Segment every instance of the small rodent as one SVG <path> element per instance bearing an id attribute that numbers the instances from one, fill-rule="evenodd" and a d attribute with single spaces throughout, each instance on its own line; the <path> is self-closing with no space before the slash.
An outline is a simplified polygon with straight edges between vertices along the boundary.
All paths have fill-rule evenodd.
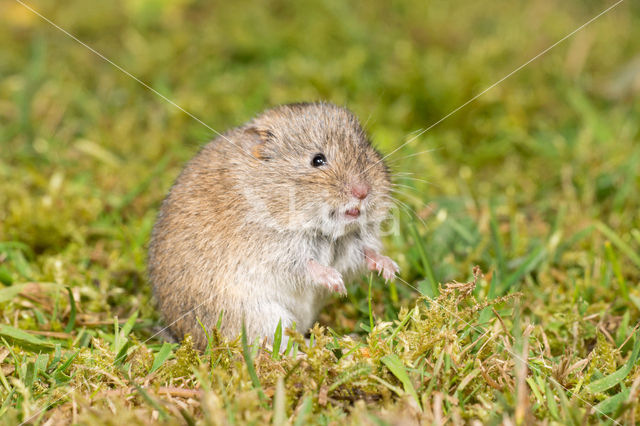
<path id="1" fill-rule="evenodd" d="M 377 271 L 387 280 L 394 278 L 399 266 L 381 253 L 380 227 L 391 205 L 389 172 L 380 155 L 372 146 L 356 117 L 348 110 L 329 103 L 319 102 L 283 105 L 269 110 L 209 143 L 187 164 L 163 202 L 152 232 L 148 258 L 148 273 L 158 308 L 177 339 L 190 332 L 197 347 L 204 350 L 207 341 L 202 326 L 210 331 L 221 319 L 220 330 L 225 337 L 234 338 L 241 332 L 243 321 L 249 339 L 273 338 L 278 322 L 282 321 L 283 330 L 296 324 L 297 330 L 304 333 L 310 328 L 331 292 L 346 294 L 344 283 L 367 269 Z"/>

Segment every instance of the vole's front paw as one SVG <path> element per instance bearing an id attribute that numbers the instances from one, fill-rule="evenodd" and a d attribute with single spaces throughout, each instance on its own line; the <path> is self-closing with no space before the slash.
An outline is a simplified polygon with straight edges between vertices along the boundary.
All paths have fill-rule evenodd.
<path id="1" fill-rule="evenodd" d="M 328 289 L 338 293 L 343 296 L 347 295 L 347 291 L 341 275 L 338 271 L 333 268 L 329 267 L 325 267 L 326 269 L 319 275 L 319 279 L 318 283 L 328 288 Z"/>
<path id="2" fill-rule="evenodd" d="M 320 285 L 324 286 L 330 290 L 338 293 L 344 296 L 347 292 L 341 274 L 335 269 L 331 267 L 322 265 L 312 260 L 309 263 L 309 272 L 313 281 Z"/>
<path id="3" fill-rule="evenodd" d="M 394 279 L 396 274 L 399 272 L 399 267 L 395 261 L 388 257 L 369 250 L 365 250 L 365 257 L 368 269 L 373 271 L 377 271 L 379 275 L 381 275 L 387 281 Z"/>

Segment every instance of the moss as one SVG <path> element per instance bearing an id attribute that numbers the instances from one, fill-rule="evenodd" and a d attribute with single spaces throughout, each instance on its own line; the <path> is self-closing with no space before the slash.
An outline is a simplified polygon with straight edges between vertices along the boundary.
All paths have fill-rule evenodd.
<path id="1" fill-rule="evenodd" d="M 191 335 L 186 335 L 175 353 L 175 361 L 168 373 L 171 378 L 177 378 L 187 376 L 191 374 L 193 368 L 200 364 L 200 360 L 198 354 L 193 346 L 193 341 Z"/>

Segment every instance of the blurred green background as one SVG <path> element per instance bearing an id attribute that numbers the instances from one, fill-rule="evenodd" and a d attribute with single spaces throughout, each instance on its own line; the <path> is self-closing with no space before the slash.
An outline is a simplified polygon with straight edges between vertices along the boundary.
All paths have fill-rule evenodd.
<path id="1" fill-rule="evenodd" d="M 518 290 L 523 292 L 522 315 L 552 331 L 551 353 L 560 355 L 570 342 L 577 354 L 585 357 L 594 343 L 599 325 L 615 337 L 621 323 L 636 324 L 640 310 L 640 101 L 640 4 L 628 0 L 389 157 L 399 188 L 401 232 L 387 238 L 387 251 L 402 264 L 403 278 L 427 292 L 434 283 L 467 279 L 476 263 L 491 275 L 475 293 L 494 297 Z M 420 0 L 348 2 L 137 0 L 106 2 L 32 0 L 30 6 L 216 130 L 237 126 L 268 107 L 287 102 L 325 100 L 349 107 L 362 119 L 378 149 L 387 154 L 614 3 L 602 1 L 426 1 Z M 0 280 L 5 286 L 30 281 L 62 283 L 74 288 L 82 314 L 103 321 L 141 311 L 140 335 L 149 335 L 156 320 L 144 274 L 147 239 L 160 203 L 185 161 L 213 136 L 211 131 L 13 0 L 0 0 Z M 358 324 L 367 323 L 367 286 L 353 282 L 348 299 L 334 301 L 320 319 L 340 333 L 362 332 Z M 418 293 L 399 282 L 389 288 L 376 281 L 374 311 L 382 319 L 395 319 L 399 308 L 413 301 Z M 30 305 L 17 300 L 0 300 L 1 322 L 25 329 L 60 330 L 57 321 L 38 323 Z M 567 318 L 582 318 L 577 329 Z M 109 338 L 100 328 L 90 335 Z"/>

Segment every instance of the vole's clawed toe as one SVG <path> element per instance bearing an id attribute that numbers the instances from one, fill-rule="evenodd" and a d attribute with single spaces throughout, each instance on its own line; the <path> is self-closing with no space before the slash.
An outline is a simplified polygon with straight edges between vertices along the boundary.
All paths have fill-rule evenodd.
<path id="1" fill-rule="evenodd" d="M 326 267 L 325 271 L 321 274 L 321 283 L 328 288 L 333 291 L 342 294 L 346 294 L 346 288 L 341 275 L 338 271 L 330 267 Z"/>
<path id="2" fill-rule="evenodd" d="M 322 265 L 314 260 L 310 260 L 308 266 L 309 273 L 312 280 L 316 283 L 324 286 L 330 290 L 341 294 L 342 295 L 346 295 L 346 288 L 341 274 L 335 269 L 331 267 Z"/>
<path id="3" fill-rule="evenodd" d="M 388 257 L 384 256 L 385 260 L 383 261 L 384 265 L 383 268 L 382 275 L 386 282 L 395 279 L 396 275 L 399 271 L 399 267 L 396 262 Z"/>
<path id="4" fill-rule="evenodd" d="M 394 279 L 396 274 L 399 272 L 399 267 L 396 262 L 387 256 L 382 255 L 372 250 L 366 249 L 364 253 L 368 269 L 372 271 L 376 271 L 387 281 Z"/>

